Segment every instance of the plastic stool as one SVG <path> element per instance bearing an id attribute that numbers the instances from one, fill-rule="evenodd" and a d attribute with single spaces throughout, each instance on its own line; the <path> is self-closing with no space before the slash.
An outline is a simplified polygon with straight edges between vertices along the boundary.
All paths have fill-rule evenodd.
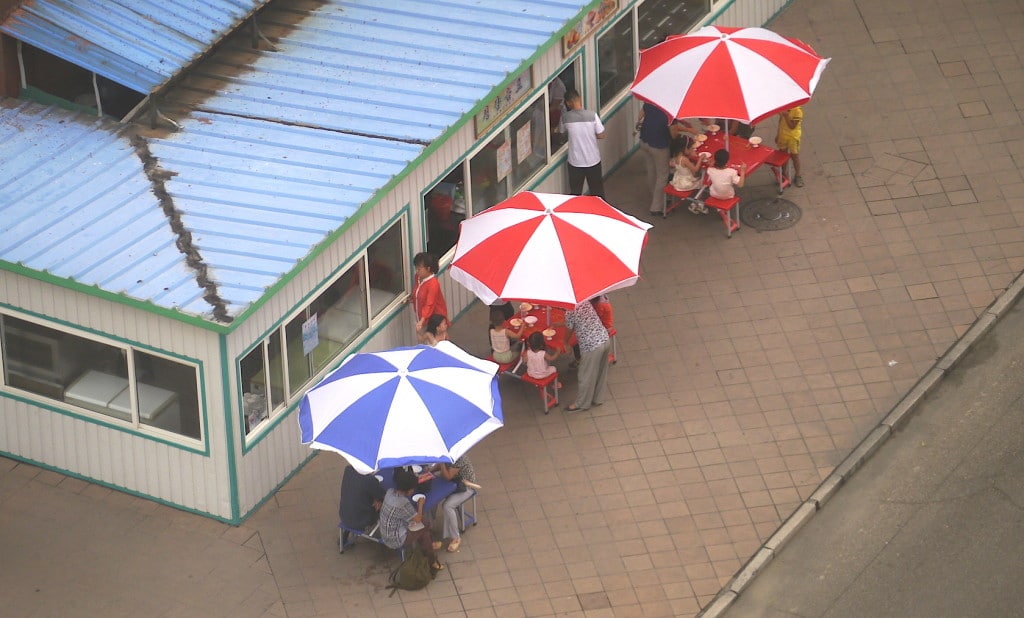
<path id="1" fill-rule="evenodd" d="M 558 375 L 557 371 L 546 377 L 541 379 L 534 378 L 526 374 L 519 377 L 522 381 L 533 385 L 537 388 L 541 396 L 544 414 L 548 414 L 551 408 L 558 405 L 558 392 L 559 388 Z M 553 392 L 549 394 L 549 386 Z"/>
<path id="2" fill-rule="evenodd" d="M 781 196 L 785 188 L 789 186 L 791 182 L 789 177 L 785 173 L 791 157 L 789 153 L 780 150 L 776 150 L 765 160 L 765 164 L 769 166 L 770 170 L 775 177 L 778 183 L 778 191 Z"/>
<path id="3" fill-rule="evenodd" d="M 733 232 L 739 229 L 738 216 L 738 206 L 740 199 L 736 197 L 725 199 L 709 197 L 704 200 L 705 205 L 718 211 L 725 225 L 727 238 L 731 238 Z M 732 219 L 731 212 L 734 207 L 737 211 L 737 215 L 736 219 Z"/>

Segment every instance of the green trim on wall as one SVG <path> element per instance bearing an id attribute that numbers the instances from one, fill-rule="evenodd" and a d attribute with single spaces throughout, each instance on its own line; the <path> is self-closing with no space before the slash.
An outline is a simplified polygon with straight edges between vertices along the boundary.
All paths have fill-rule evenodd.
<path id="1" fill-rule="evenodd" d="M 240 501 L 237 466 L 236 443 L 233 427 L 233 414 L 234 408 L 230 404 L 230 394 L 227 358 L 227 336 L 222 334 L 219 338 L 219 350 L 221 363 L 222 388 L 224 423 L 225 433 L 224 437 L 227 457 L 231 522 L 239 521 Z"/>
<path id="2" fill-rule="evenodd" d="M 149 500 L 178 510 L 214 519 L 223 523 L 233 525 L 237 525 L 241 522 L 236 519 L 231 519 L 212 513 L 189 507 L 118 485 L 88 477 L 73 471 L 51 465 L 20 455 L 0 450 L 0 455 L 18 461 L 37 467 L 90 483 L 109 488 L 124 493 Z"/>

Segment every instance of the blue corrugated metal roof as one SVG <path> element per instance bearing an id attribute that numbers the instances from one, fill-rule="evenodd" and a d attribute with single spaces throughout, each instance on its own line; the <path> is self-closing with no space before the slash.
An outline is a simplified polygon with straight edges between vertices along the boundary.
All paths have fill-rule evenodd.
<path id="1" fill-rule="evenodd" d="M 230 316 L 240 313 L 404 169 L 434 140 L 467 113 L 589 2 L 582 0 L 457 0 L 449 2 L 395 0 L 386 8 L 374 8 L 372 2 L 326 1 L 308 14 L 271 5 L 260 20 L 268 36 L 281 32 L 277 52 L 255 52 L 243 40 L 231 41 L 188 75 L 167 97 L 183 129 L 175 133 L 144 137 L 148 152 L 170 175 L 163 183 Z M 130 141 L 131 129 L 35 105 L 23 105 L 16 110 L 0 110 L 0 137 L 12 141 L 0 153 L 0 170 L 19 165 L 28 172 L 0 178 L 0 259 L 208 318 L 214 309 L 175 244 L 176 238 Z"/>
<path id="2" fill-rule="evenodd" d="M 268 0 L 33 0 L 20 4 L 0 25 L 0 31 L 141 93 L 150 93 L 192 62 Z"/>
<path id="3" fill-rule="evenodd" d="M 169 97 L 186 106 L 210 111 L 296 123 L 332 130 L 428 143 L 459 119 L 591 1 L 587 0 L 388 0 L 329 0 L 307 15 L 281 3 L 270 4 L 260 17 L 261 27 L 272 37 L 280 31 L 279 52 L 264 52 L 252 63 L 252 51 L 243 39 L 231 40 L 222 50 L 196 68 Z M 212 88 L 218 94 L 207 97 Z"/>
<path id="4" fill-rule="evenodd" d="M 141 163 L 119 124 L 67 111 L 27 103 L 14 108 L 0 107 L 0 170 L 0 259 L 135 298 L 151 299 L 153 280 L 184 280 L 178 293 L 180 298 L 199 297 L 201 291 L 175 244 L 175 238 L 143 172 Z M 200 312 L 210 314 L 209 305 Z"/>

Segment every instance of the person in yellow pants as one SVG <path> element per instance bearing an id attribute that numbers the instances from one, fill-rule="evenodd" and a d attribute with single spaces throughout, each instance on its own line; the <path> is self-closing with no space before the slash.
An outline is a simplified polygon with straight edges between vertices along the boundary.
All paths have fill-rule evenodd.
<path id="1" fill-rule="evenodd" d="M 780 113 L 776 143 L 778 149 L 789 153 L 794 167 L 794 173 L 793 184 L 798 187 L 803 187 L 804 185 L 801 173 L 801 164 L 799 155 L 802 132 L 803 111 L 801 105 Z"/>

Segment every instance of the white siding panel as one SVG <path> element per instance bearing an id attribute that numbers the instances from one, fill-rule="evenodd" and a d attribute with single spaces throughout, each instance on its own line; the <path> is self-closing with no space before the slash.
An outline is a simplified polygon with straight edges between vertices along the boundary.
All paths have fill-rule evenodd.
<path id="1" fill-rule="evenodd" d="M 59 322 L 71 323 L 114 340 L 202 361 L 205 388 L 206 418 L 205 436 L 210 445 L 209 457 L 132 432 L 104 426 L 93 420 L 55 412 L 43 407 L 0 396 L 0 425 L 8 429 L 0 439 L 0 451 L 103 483 L 124 488 L 161 501 L 225 518 L 231 518 L 231 489 L 228 479 L 224 437 L 219 338 L 216 334 L 138 309 L 3 271 L 0 275 L 0 301 L 32 314 L 48 316 L 54 320 L 49 326 L 61 329 Z"/>

